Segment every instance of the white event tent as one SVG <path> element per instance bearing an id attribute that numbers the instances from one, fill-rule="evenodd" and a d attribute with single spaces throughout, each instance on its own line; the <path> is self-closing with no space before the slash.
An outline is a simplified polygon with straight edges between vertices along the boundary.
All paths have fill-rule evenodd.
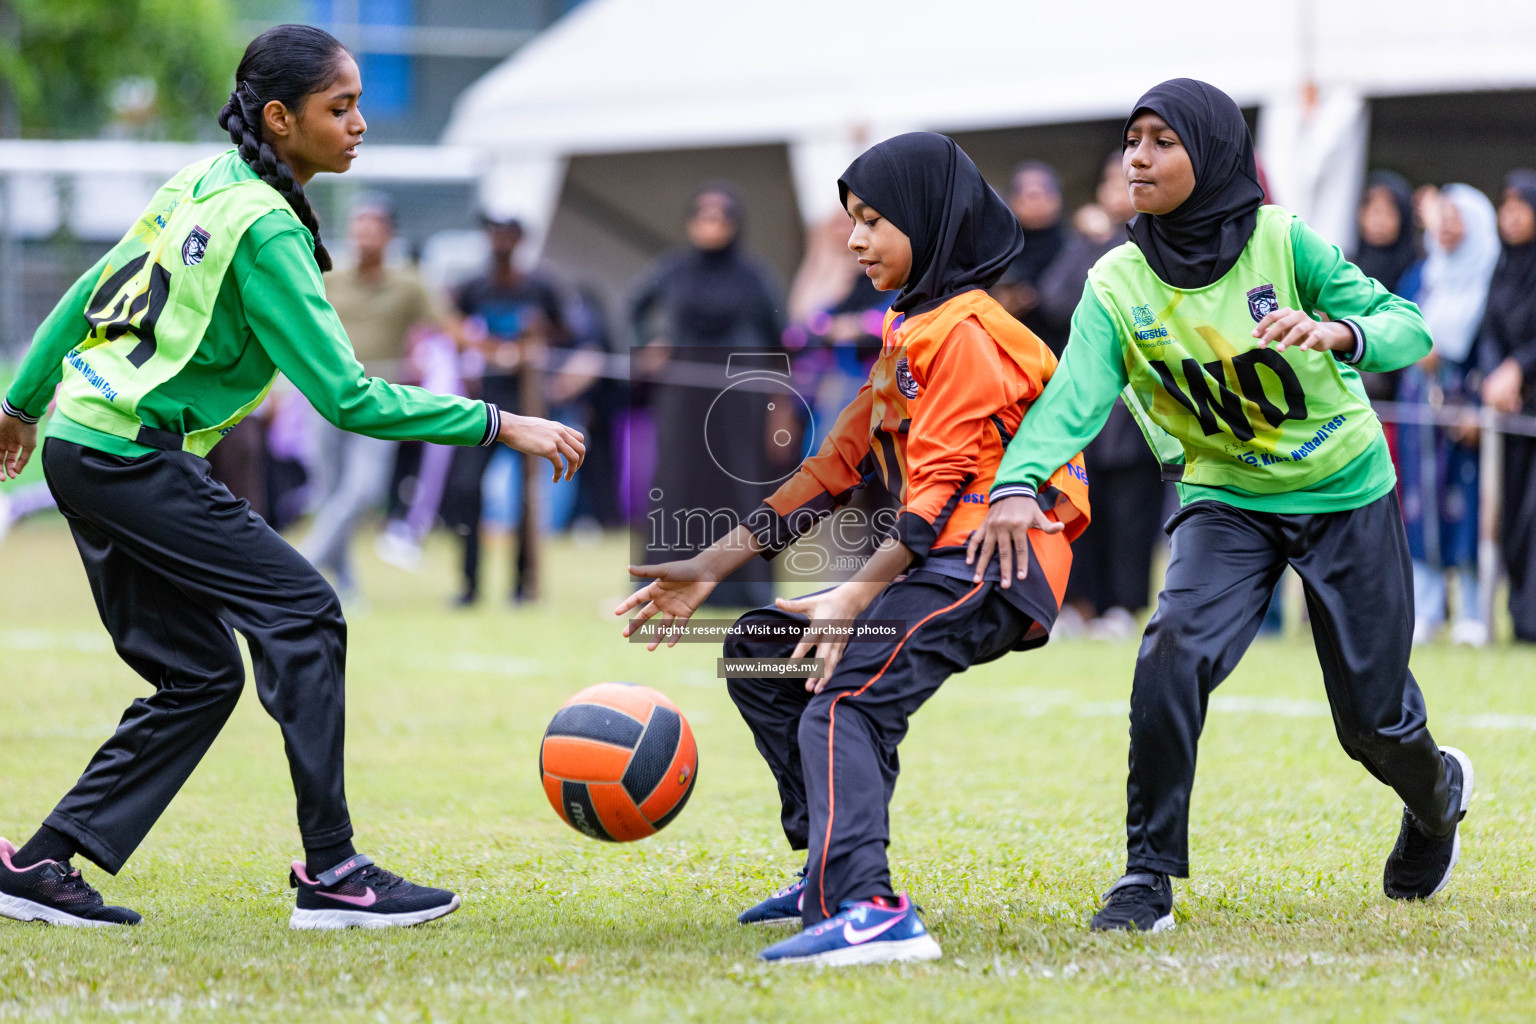
<path id="1" fill-rule="evenodd" d="M 1092 132 L 1066 136 L 1093 169 L 1117 142 L 1118 123 L 1139 93 L 1164 78 L 1189 75 L 1218 84 L 1256 114 L 1260 153 L 1273 195 L 1340 243 L 1350 242 L 1353 206 L 1365 164 L 1371 103 L 1378 98 L 1536 88 L 1536 4 L 1525 0 L 1169 0 L 1153 5 L 1114 0 L 1068 3 L 1031 0 L 886 0 L 873 4 L 840 0 L 590 0 L 464 92 L 442 136 L 445 143 L 490 151 L 482 197 L 488 206 L 523 217 L 551 260 L 616 288 L 665 242 L 678 239 L 686 194 L 699 180 L 728 176 L 749 193 L 751 243 L 789 273 L 801 245 L 803 225 L 836 211 L 835 177 L 865 145 L 901 131 L 926 128 L 957 135 L 996 185 L 1023 152 L 1008 153 L 996 130 L 1095 122 Z"/>

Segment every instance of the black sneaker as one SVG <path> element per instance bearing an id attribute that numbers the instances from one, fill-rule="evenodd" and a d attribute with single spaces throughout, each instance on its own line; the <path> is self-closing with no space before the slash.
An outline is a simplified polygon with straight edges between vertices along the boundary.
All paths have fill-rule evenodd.
<path id="1" fill-rule="evenodd" d="M 44 860 L 24 867 L 14 866 L 15 846 L 0 837 L 0 916 L 24 922 L 36 921 L 74 927 L 94 927 L 137 924 L 142 920 L 140 915 L 126 908 L 105 905 L 104 900 L 67 861 Z"/>
<path id="2" fill-rule="evenodd" d="M 448 891 L 418 886 L 377 866 L 366 856 L 356 855 L 312 880 L 307 875 L 303 861 L 293 861 L 289 885 L 297 890 L 297 905 L 290 919 L 290 928 L 302 930 L 331 930 L 358 927 L 367 928 L 409 926 L 440 918 L 460 908 L 461 898 Z"/>
<path id="3" fill-rule="evenodd" d="M 1385 866 L 1382 886 L 1388 897 L 1400 900 L 1418 900 L 1429 899 L 1444 889 L 1459 858 L 1459 823 L 1465 815 L 1473 791 L 1474 773 L 1470 759 L 1458 749 L 1443 746 L 1441 753 L 1445 764 L 1452 800 L 1459 800 L 1459 813 L 1450 833 L 1440 837 L 1430 836 L 1424 832 L 1417 818 L 1405 806 L 1399 836 Z"/>
<path id="4" fill-rule="evenodd" d="M 1150 872 L 1133 872 L 1123 876 L 1104 894 L 1104 904 L 1090 922 L 1090 930 L 1097 931 L 1121 930 L 1159 932 L 1173 928 L 1175 924 L 1172 912 L 1173 896 L 1170 879 L 1167 875 Z"/>

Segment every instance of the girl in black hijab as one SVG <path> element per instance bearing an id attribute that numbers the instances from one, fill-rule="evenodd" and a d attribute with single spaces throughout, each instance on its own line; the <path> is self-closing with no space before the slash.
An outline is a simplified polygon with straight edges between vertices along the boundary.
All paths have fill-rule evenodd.
<path id="1" fill-rule="evenodd" d="M 1236 103 L 1219 89 L 1194 79 L 1174 79 L 1156 86 L 1141 98 L 1127 124 L 1147 110 L 1162 117 L 1188 150 L 1195 178 L 1195 189 L 1177 209 L 1162 215 L 1139 214 L 1128 224 L 1128 233 L 1155 274 L 1167 284 L 1183 289 L 1202 288 L 1220 279 L 1235 265 L 1253 233 L 1264 193 L 1248 128 Z"/>
<path id="2" fill-rule="evenodd" d="M 1357 214 L 1359 242 L 1352 259 L 1362 272 L 1396 295 L 1409 296 L 1417 289 L 1418 274 L 1415 270 L 1422 258 L 1413 215 L 1411 186 L 1402 176 L 1390 171 L 1376 171 L 1368 177 Z M 1390 401 L 1396 398 L 1401 370 L 1389 373 L 1361 373 L 1368 396 L 1374 401 Z M 1395 431 L 1395 423 L 1386 426 L 1390 438 Z"/>
<path id="3" fill-rule="evenodd" d="M 1407 289 L 1403 287 L 1405 274 L 1422 258 L 1414 226 L 1411 187 L 1402 176 L 1390 171 L 1376 171 L 1368 177 L 1359 210 L 1359 243 L 1352 260 L 1366 276 L 1371 277 L 1396 294 L 1405 294 Z"/>
<path id="4" fill-rule="evenodd" d="M 1024 249 L 1010 264 L 994 292 L 1000 303 L 1042 339 L 1058 356 L 1066 341 L 1066 335 L 1041 309 L 1040 284 L 1048 269 L 1058 260 L 1068 239 L 1068 232 L 1062 216 L 1062 189 L 1059 177 L 1050 165 L 1038 160 L 1028 160 L 1019 164 L 1010 176 L 1009 204 L 1023 230 Z"/>
<path id="5" fill-rule="evenodd" d="M 1482 390 L 1484 402 L 1504 413 L 1536 414 L 1536 172 L 1518 169 L 1507 176 L 1498 221 L 1503 250 L 1489 289 L 1482 335 L 1482 361 L 1490 370 Z M 1510 581 L 1509 607 L 1516 640 L 1536 643 L 1536 439 L 1508 434 L 1504 441 L 1504 480 L 1502 518 L 1502 552 Z"/>
<path id="6" fill-rule="evenodd" d="M 897 749 L 913 714 L 955 671 L 1045 642 L 1070 565 L 1069 540 L 1086 525 L 1086 476 L 1078 459 L 1052 476 L 1053 512 L 1026 555 L 1037 569 L 1028 583 L 1004 588 L 999 571 L 974 582 L 964 560 L 964 539 L 985 513 L 985 495 L 1006 441 L 1056 365 L 1049 349 L 986 293 L 1021 248 L 1021 228 L 1011 212 L 952 139 L 919 132 L 880 143 L 853 162 L 838 183 L 853 225 L 848 244 L 877 290 L 899 292 L 882 328 L 882 350 L 868 382 L 839 417 L 824 446 L 728 537 L 686 561 L 630 568 L 650 581 L 615 610 L 637 613 L 629 629 L 660 612 L 662 625 L 687 620 L 718 584 L 757 553 L 771 556 L 807 533 L 864 484 L 877 481 L 902 502 L 893 534 L 848 583 L 746 613 L 732 630 L 724 654 L 741 659 L 824 658 L 816 678 L 731 678 L 728 686 L 778 784 L 784 831 L 792 850 L 808 852 L 800 878 L 739 916 L 742 924 L 796 922 L 806 930 L 763 951 L 762 960 L 841 964 L 938 958 L 940 950 L 910 900 L 893 892 L 887 858 L 889 802 L 899 768 Z M 857 645 L 824 629 L 826 623 L 879 622 Z M 835 542 L 855 520 L 818 533 L 822 545 Z"/>
<path id="7" fill-rule="evenodd" d="M 1410 559 L 1388 446 L 1353 367 L 1388 371 L 1419 361 L 1432 347 L 1428 325 L 1418 309 L 1371 280 L 1294 214 L 1264 203 L 1252 143 L 1237 103 L 1211 85 L 1182 78 L 1160 84 L 1138 100 L 1125 124 L 1123 166 L 1137 216 L 1130 226 L 1131 243 L 1107 253 L 1091 270 L 1058 372 L 1020 427 L 997 474 L 986 519 L 970 538 L 978 571 L 1047 524 L 1036 500 L 1047 473 L 1098 434 L 1115 402 L 1124 394 L 1178 491 L 1181 507 L 1166 527 L 1171 543 L 1165 585 L 1144 635 L 1131 688 L 1126 873 L 1111 887 L 1090 928 L 1158 931 L 1174 925 L 1172 878 L 1189 875 L 1189 812 L 1198 743 L 1208 699 L 1253 641 L 1275 584 L 1289 565 L 1302 579 L 1337 734 L 1348 753 L 1401 798 L 1405 816 L 1383 874 L 1383 889 L 1392 899 L 1427 899 L 1447 885 L 1459 850 L 1458 828 L 1474 780 L 1466 755 L 1434 744 L 1423 697 L 1408 669 L 1413 623 Z"/>

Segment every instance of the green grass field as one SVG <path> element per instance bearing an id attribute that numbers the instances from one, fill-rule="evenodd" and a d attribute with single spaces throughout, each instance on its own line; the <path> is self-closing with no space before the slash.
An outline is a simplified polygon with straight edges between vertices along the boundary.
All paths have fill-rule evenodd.
<path id="1" fill-rule="evenodd" d="M 119 878 L 87 868 L 108 897 L 145 913 L 141 928 L 103 933 L 0 924 L 0 1020 L 524 1021 L 921 1020 L 1440 1021 L 1530 1020 L 1536 1002 L 1533 871 L 1536 854 L 1536 653 L 1429 647 L 1414 654 L 1437 737 L 1471 753 L 1478 783 L 1457 878 L 1428 906 L 1393 905 L 1380 893 L 1381 864 L 1396 834 L 1400 805 L 1336 747 L 1309 638 L 1260 642 L 1212 703 L 1192 817 L 1196 878 L 1177 887 L 1177 930 L 1154 937 L 1088 935 L 1085 923 L 1122 864 L 1126 707 L 1135 644 L 1062 643 L 954 678 L 915 720 L 892 813 L 897 886 L 913 891 L 946 953 L 936 965 L 821 971 L 757 966 L 753 955 L 770 937 L 734 924 L 736 912 L 779 884 L 797 864 L 782 843 L 772 782 L 714 672 L 715 649 L 696 644 L 650 654 L 621 642 L 608 609 L 623 590 L 624 543 L 612 538 L 590 546 L 561 541 L 549 555 L 549 598 L 537 608 L 448 612 L 450 551 L 437 546 L 421 576 L 394 571 L 359 549 L 372 610 L 351 622 L 348 793 L 363 850 L 392 868 L 463 893 L 464 909 L 439 924 L 385 933 L 290 933 L 286 862 L 300 853 L 279 732 L 250 693 L 190 784 Z M 144 685 L 112 654 L 61 521 L 24 523 L 0 549 L 7 594 L 0 625 L 0 835 L 24 840 Z M 611 678 L 647 683 L 670 693 L 690 719 L 702 750 L 698 790 L 686 811 L 664 834 L 627 847 L 590 842 L 555 818 L 536 779 L 536 745 L 549 716 L 576 688 Z"/>

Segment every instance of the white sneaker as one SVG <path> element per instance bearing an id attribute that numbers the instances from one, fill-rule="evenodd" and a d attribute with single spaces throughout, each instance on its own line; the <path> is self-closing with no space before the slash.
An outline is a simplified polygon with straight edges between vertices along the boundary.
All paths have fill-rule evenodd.
<path id="1" fill-rule="evenodd" d="M 1490 641 L 1489 629 L 1486 624 L 1480 621 L 1471 619 L 1464 619 L 1456 622 L 1451 631 L 1451 640 L 1453 644 L 1464 645 L 1475 647 L 1486 647 Z"/>
<path id="2" fill-rule="evenodd" d="M 1423 618 L 1418 618 L 1415 623 L 1411 641 L 1413 646 L 1418 646 L 1434 640 L 1439 629 L 1439 624 Z"/>
<path id="3" fill-rule="evenodd" d="M 376 555 L 381 561 L 400 569 L 413 572 L 419 571 L 422 557 L 422 549 L 420 545 L 396 532 L 390 531 L 380 535 L 375 542 Z"/>
<path id="4" fill-rule="evenodd" d="M 1062 607 L 1050 632 L 1051 639 L 1058 640 L 1079 636 L 1085 632 L 1087 624 L 1082 615 L 1071 604 Z"/>
<path id="5" fill-rule="evenodd" d="M 1088 624 L 1087 630 L 1090 637 L 1097 640 L 1120 641 L 1135 635 L 1137 631 L 1137 621 L 1134 615 L 1124 608 L 1114 606 Z"/>

